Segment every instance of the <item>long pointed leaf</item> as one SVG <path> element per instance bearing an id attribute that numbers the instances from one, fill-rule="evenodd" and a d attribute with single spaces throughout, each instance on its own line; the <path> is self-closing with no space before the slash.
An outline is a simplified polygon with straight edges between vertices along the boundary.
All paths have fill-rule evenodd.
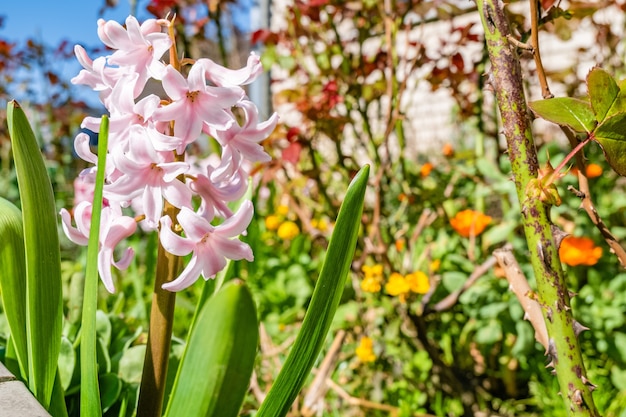
<path id="1" fill-rule="evenodd" d="M 22 214 L 19 209 L 7 200 L 0 198 L 0 287 L 3 307 L 11 334 L 11 342 L 14 346 L 21 374 L 24 379 L 28 378 L 28 361 L 26 327 L 26 272 L 22 220 Z"/>
<path id="2" fill-rule="evenodd" d="M 203 305 L 191 334 L 169 402 L 166 415 L 172 417 L 182 416 L 209 417 L 236 417 L 247 390 L 255 359 L 258 341 L 258 328 L 255 304 L 247 287 L 240 281 L 229 281 Z"/>
<path id="3" fill-rule="evenodd" d="M 98 259 L 101 211 L 102 211 L 103 189 L 108 141 L 108 118 L 103 115 L 98 138 L 98 156 L 96 178 L 92 208 L 90 233 L 88 245 L 87 260 L 81 327 L 81 345 L 80 349 L 81 369 L 81 389 L 80 398 L 81 416 L 94 417 L 100 417 L 102 413 L 100 399 L 98 375 L 96 322 L 98 284 Z"/>
<path id="4" fill-rule="evenodd" d="M 360 224 L 365 192 L 369 173 L 369 166 L 364 166 L 351 183 L 339 212 L 335 227 L 329 244 L 326 257 L 308 309 L 301 328 L 293 347 L 271 389 L 256 415 L 258 417 L 280 417 L 285 416 L 302 387 L 320 352 L 341 298 L 346 279 L 353 257 Z"/>
<path id="5" fill-rule="evenodd" d="M 49 408 L 57 367 L 57 361 L 60 349 L 62 318 L 62 303 L 60 261 L 56 208 L 52 188 L 38 144 L 24 112 L 14 100 L 8 103 L 7 115 L 22 207 L 27 281 L 26 304 L 29 369 L 28 381 L 29 387 L 39 401 L 45 408 Z"/>

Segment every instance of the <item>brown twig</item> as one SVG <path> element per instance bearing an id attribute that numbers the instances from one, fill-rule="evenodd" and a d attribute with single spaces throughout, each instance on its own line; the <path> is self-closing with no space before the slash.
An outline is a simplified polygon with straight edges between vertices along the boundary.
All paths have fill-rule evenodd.
<path id="1" fill-rule="evenodd" d="M 510 288 L 514 293 L 519 301 L 525 313 L 525 318 L 529 320 L 535 331 L 535 338 L 547 351 L 548 347 L 548 335 L 546 325 L 541 311 L 541 307 L 534 297 L 532 297 L 533 293 L 512 251 L 512 247 L 508 245 L 504 247 L 496 250 L 492 253 L 499 265 L 504 270 L 506 278 L 509 283 Z"/>
<path id="2" fill-rule="evenodd" d="M 546 99 L 554 97 L 549 88 L 546 75 L 543 66 L 540 54 L 539 46 L 538 23 L 539 13 L 539 8 L 538 6 L 539 0 L 530 0 L 531 33 L 531 37 L 530 42 L 532 47 L 532 51 L 540 84 L 542 89 L 542 95 L 544 99 Z"/>
<path id="3" fill-rule="evenodd" d="M 591 193 L 588 179 L 586 176 L 583 149 L 576 154 L 575 159 L 578 172 L 578 177 L 580 190 L 573 189 L 572 191 L 581 199 L 581 205 L 588 215 L 592 222 L 600 232 L 612 251 L 617 257 L 622 267 L 626 268 L 626 251 L 609 229 L 600 217 L 591 198 Z M 571 129 L 562 127 L 562 130 L 573 148 L 579 143 Z"/>
<path id="4" fill-rule="evenodd" d="M 344 330 L 340 330 L 335 337 L 331 346 L 324 358 L 320 366 L 317 370 L 316 375 L 312 382 L 308 391 L 304 398 L 301 410 L 301 415 L 304 417 L 309 417 L 314 416 L 317 411 L 315 405 L 319 400 L 325 396 L 328 386 L 325 382 L 333 372 L 335 362 L 342 346 L 346 333 Z"/>
<path id="5" fill-rule="evenodd" d="M 384 404 L 374 402 L 360 398 L 354 397 L 352 396 L 330 378 L 327 378 L 325 382 L 335 392 L 346 402 L 351 405 L 366 408 L 387 411 L 391 417 L 399 416 L 400 408 Z M 410 416 L 417 417 L 435 417 L 434 415 L 423 413 L 414 413 Z"/>
<path id="6" fill-rule="evenodd" d="M 454 306 L 458 300 L 459 297 L 481 277 L 496 264 L 496 260 L 494 256 L 490 256 L 486 261 L 476 268 L 468 278 L 462 287 L 451 293 L 432 307 L 430 308 L 426 307 L 426 312 L 439 312 L 448 310 Z"/>

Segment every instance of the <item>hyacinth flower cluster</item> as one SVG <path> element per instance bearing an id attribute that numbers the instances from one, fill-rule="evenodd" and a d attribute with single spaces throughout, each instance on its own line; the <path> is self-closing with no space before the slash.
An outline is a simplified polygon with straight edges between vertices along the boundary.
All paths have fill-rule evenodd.
<path id="1" fill-rule="evenodd" d="M 228 69 L 208 59 L 177 61 L 172 23 L 164 19 L 139 22 L 132 16 L 127 18 L 124 26 L 114 21 L 98 20 L 98 36 L 113 53 L 92 60 L 81 46 L 75 46 L 75 53 L 83 69 L 71 82 L 86 85 L 95 90 L 109 113 L 109 140 L 106 158 L 105 179 L 98 259 L 98 269 L 104 285 L 109 292 L 115 291 L 111 266 L 122 270 L 128 267 L 134 255 L 132 248 L 126 248 L 119 257 L 115 255 L 116 247 L 139 229 L 158 232 L 161 244 L 166 251 L 177 256 L 192 254 L 188 264 L 177 278 L 163 285 L 165 290 L 178 291 L 191 285 L 201 276 L 208 280 L 225 267 L 227 260 L 253 260 L 252 249 L 238 238 L 247 228 L 253 215 L 253 204 L 246 199 L 234 213 L 228 203 L 240 200 L 247 191 L 250 170 L 254 163 L 271 160 L 260 144 L 274 130 L 278 118 L 275 113 L 267 121 L 259 121 L 258 109 L 241 86 L 251 83 L 263 71 L 259 57 L 252 53 L 243 69 Z M 91 221 L 91 209 L 96 170 L 94 166 L 83 171 L 75 182 L 76 198 L 72 213 L 64 208 L 61 212 L 63 229 L 70 240 L 79 245 L 87 245 Z M 90 148 L 90 137 L 80 132 L 75 139 L 75 151 L 80 158 L 95 165 L 97 158 Z M 222 151 L 204 158 L 189 154 L 189 150 L 203 147 L 197 143 L 208 142 L 208 137 L 214 138 Z M 83 128 L 96 132 L 100 128 L 101 118 L 87 117 L 82 124 Z M 180 209 L 175 216 L 163 215 L 165 203 Z M 160 94 L 150 93 L 156 84 Z M 169 64 L 163 60 L 169 50 Z"/>

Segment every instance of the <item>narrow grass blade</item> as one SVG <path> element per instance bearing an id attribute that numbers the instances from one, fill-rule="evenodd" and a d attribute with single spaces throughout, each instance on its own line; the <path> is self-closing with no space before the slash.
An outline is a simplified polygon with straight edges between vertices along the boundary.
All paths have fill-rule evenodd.
<path id="1" fill-rule="evenodd" d="M 24 233 L 27 284 L 26 289 L 26 328 L 28 344 L 28 383 L 30 389 L 45 408 L 49 408 L 57 367 L 57 361 L 60 349 L 62 318 L 62 290 L 56 208 L 52 188 L 38 144 L 24 112 L 14 100 L 8 103 L 7 114 L 9 131 L 11 138 L 21 202 Z"/>
<path id="2" fill-rule="evenodd" d="M 28 379 L 28 360 L 26 328 L 26 272 L 22 220 L 22 214 L 19 209 L 7 200 L 0 198 L 0 288 L 3 307 L 11 335 L 10 339 L 14 346 L 21 374 L 24 379 Z"/>
<path id="3" fill-rule="evenodd" d="M 103 189 L 108 141 L 108 132 L 109 122 L 107 116 L 102 116 L 98 140 L 98 156 L 96 178 L 92 209 L 90 233 L 87 252 L 87 259 L 81 327 L 81 344 L 80 348 L 81 380 L 80 403 L 81 416 L 92 417 L 100 417 L 102 413 L 100 398 L 98 378 L 96 321 L 98 286 L 99 281 L 98 274 L 98 260 L 100 225 L 103 196 Z"/>
<path id="4" fill-rule="evenodd" d="M 369 166 L 365 165 L 358 173 L 349 187 L 344 201 L 341 206 L 322 269 L 300 331 L 290 353 L 285 362 L 281 371 L 255 417 L 281 417 L 286 415 L 308 376 L 321 350 L 342 295 L 345 282 L 353 257 L 360 224 L 365 192 L 369 173 Z"/>
<path id="5" fill-rule="evenodd" d="M 258 341 L 258 330 L 256 310 L 252 295 L 244 284 L 239 279 L 228 282 L 212 297 L 203 305 L 191 334 L 169 402 L 166 417 L 188 416 L 201 417 L 236 417 L 247 390 L 255 359 Z"/>

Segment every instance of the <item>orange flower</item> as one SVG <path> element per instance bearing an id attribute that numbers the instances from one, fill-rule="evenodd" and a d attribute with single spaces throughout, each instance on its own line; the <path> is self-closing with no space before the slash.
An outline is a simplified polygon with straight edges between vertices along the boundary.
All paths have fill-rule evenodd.
<path id="1" fill-rule="evenodd" d="M 457 233 L 464 237 L 468 237 L 471 235 L 477 236 L 483 232 L 487 225 L 489 225 L 492 219 L 491 217 L 470 209 L 466 209 L 456 214 L 450 221 L 451 225 Z"/>
<path id="2" fill-rule="evenodd" d="M 564 238 L 559 248 L 559 256 L 561 261 L 566 264 L 571 266 L 584 265 L 591 266 L 596 264 L 602 255 L 602 248 L 595 246 L 593 240 L 587 237 L 577 237 L 569 236 Z"/>
<path id="3" fill-rule="evenodd" d="M 395 241 L 395 247 L 398 252 L 399 252 L 403 251 L 406 245 L 406 242 L 404 238 L 400 238 Z"/>
<path id="4" fill-rule="evenodd" d="M 452 145 L 448 143 L 447 143 L 443 146 L 442 150 L 442 154 L 446 157 L 452 157 L 454 154 L 454 149 Z"/>
<path id="5" fill-rule="evenodd" d="M 600 165 L 593 163 L 591 163 L 586 166 L 586 176 L 589 178 L 594 178 L 598 177 L 602 175 L 603 171 L 602 167 Z"/>
<path id="6" fill-rule="evenodd" d="M 430 174 L 433 169 L 433 164 L 432 164 L 428 162 L 423 165 L 420 170 L 420 173 L 422 177 L 426 177 Z"/>

